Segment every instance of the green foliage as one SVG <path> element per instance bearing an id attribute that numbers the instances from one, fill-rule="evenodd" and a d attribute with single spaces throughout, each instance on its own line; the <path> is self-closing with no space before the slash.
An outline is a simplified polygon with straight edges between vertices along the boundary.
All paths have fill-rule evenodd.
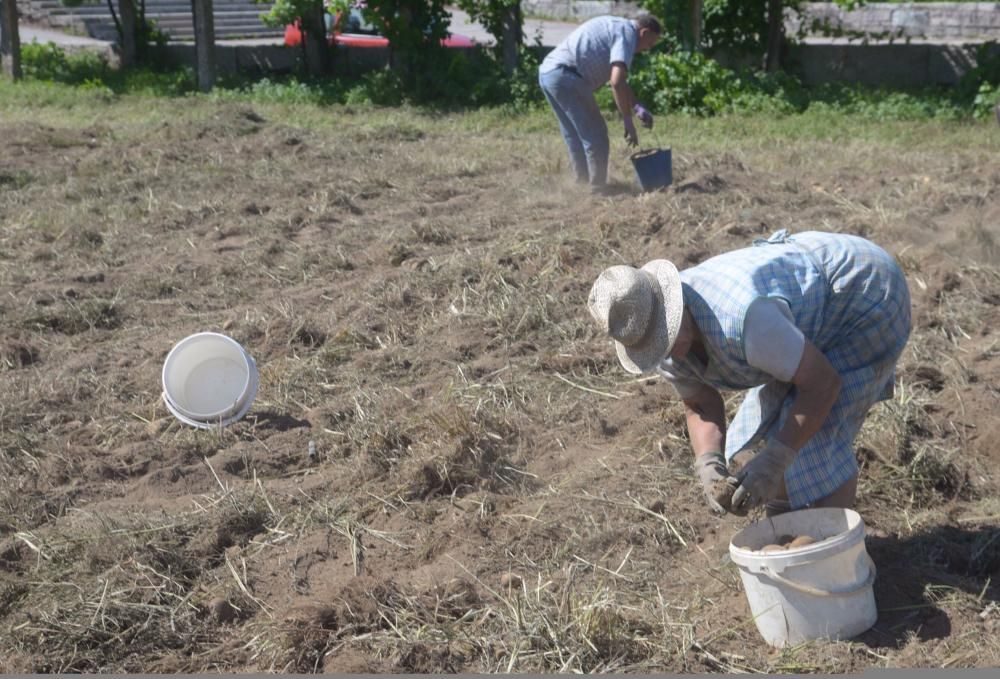
<path id="1" fill-rule="evenodd" d="M 995 85 L 983 82 L 980 86 L 980 88 L 973 100 L 972 109 L 973 116 L 977 118 L 985 118 L 993 115 L 1000 105 L 1000 85 Z"/>
<path id="2" fill-rule="evenodd" d="M 26 78 L 44 82 L 66 84 L 98 92 L 105 96 L 112 96 L 125 93 L 161 96 L 176 96 L 194 90 L 194 74 L 186 69 L 165 71 L 140 68 L 124 71 L 112 69 L 101 54 L 88 50 L 68 52 L 51 42 L 42 44 L 34 41 L 22 45 L 22 67 Z"/>
<path id="3" fill-rule="evenodd" d="M 768 31 L 767 10 L 768 0 L 704 0 L 702 10 L 701 47 L 709 50 L 723 49 L 749 53 L 760 53 L 765 50 Z M 640 0 L 640 5 L 662 21 L 668 45 L 686 44 L 685 36 L 691 35 L 691 0 Z M 783 0 L 783 7 L 797 10 L 801 4 L 801 0 Z"/>
<path id="4" fill-rule="evenodd" d="M 519 8 L 522 0 L 458 0 L 457 5 L 475 21 L 479 23 L 499 42 L 502 38 L 505 18 L 511 8 Z"/>
<path id="5" fill-rule="evenodd" d="M 1000 101 L 1000 45 L 995 41 L 991 41 L 978 46 L 976 56 L 976 66 L 964 74 L 956 88 L 956 96 L 960 99 L 971 100 L 974 117 L 985 117 L 993 114 L 994 109 Z"/>
<path id="6" fill-rule="evenodd" d="M 276 103 L 292 105 L 324 105 L 339 103 L 343 100 L 344 89 L 340 81 L 308 82 L 286 77 L 284 78 L 266 78 L 250 82 L 233 81 L 220 83 L 212 92 L 212 98 L 223 100 L 245 100 L 257 102 Z"/>
<path id="7" fill-rule="evenodd" d="M 364 75 L 359 83 L 350 88 L 346 93 L 344 101 L 348 104 L 365 104 L 381 106 L 397 106 L 403 103 L 403 87 L 398 74 L 391 70 L 379 70 Z"/>
<path id="8" fill-rule="evenodd" d="M 538 68 L 541 61 L 536 50 L 522 46 L 519 51 L 519 66 L 506 80 L 509 87 L 510 95 L 508 101 L 515 110 L 527 110 L 544 102 L 544 97 L 538 84 Z"/>
<path id="9" fill-rule="evenodd" d="M 443 49 L 440 41 L 447 36 L 450 16 L 445 7 L 444 0 L 366 0 L 362 10 L 368 20 L 379 27 L 389 42 L 393 63 L 402 70 L 402 76 L 408 87 L 415 90 L 434 89 L 434 84 L 430 79 L 433 75 L 427 71 L 441 62 Z"/>
<path id="10" fill-rule="evenodd" d="M 730 70 L 700 53 L 642 53 L 634 59 L 630 82 L 638 97 L 656 114 L 677 113 L 698 116 L 765 113 L 774 116 L 788 116 L 810 111 L 858 116 L 876 120 L 958 119 L 991 115 L 1000 97 L 1000 56 L 986 48 L 974 68 L 957 87 L 905 92 L 841 84 L 807 88 L 797 78 L 780 72 L 769 74 Z M 442 50 L 437 59 L 428 63 L 422 78 L 408 81 L 399 69 L 381 69 L 352 80 L 331 78 L 304 80 L 286 75 L 263 78 L 230 77 L 222 78 L 210 97 L 226 100 L 239 100 L 300 105 L 429 106 L 439 110 L 467 107 L 499 107 L 517 113 L 545 105 L 537 83 L 538 51 L 522 47 L 519 66 L 509 77 L 492 53 L 475 50 Z M 114 70 L 94 52 L 67 53 L 53 44 L 24 44 L 22 62 L 27 80 L 72 85 L 101 100 L 125 94 L 167 97 L 194 95 L 196 89 L 194 75 L 189 69 L 160 71 L 150 69 Z M 615 110 L 609 87 L 596 93 L 603 110 Z"/>
<path id="11" fill-rule="evenodd" d="M 639 99 L 655 111 L 673 111 L 701 115 L 719 113 L 726 109 L 729 101 L 741 91 L 740 80 L 735 73 L 697 52 L 681 52 L 673 54 L 654 53 L 637 57 L 629 82 Z"/>
<path id="12" fill-rule="evenodd" d="M 945 89 L 929 89 L 919 92 L 902 92 L 844 84 L 830 84 L 808 89 L 797 79 L 785 73 L 769 74 L 730 70 L 702 54 L 681 52 L 677 54 L 644 54 L 636 58 L 630 81 L 638 97 L 655 113 L 675 112 L 703 116 L 731 113 L 767 113 L 775 115 L 788 115 L 812 109 L 858 115 L 880 120 L 906 120 L 936 118 L 958 118 L 973 112 L 973 95 L 962 98 Z M 988 99 L 995 90 L 989 90 L 984 99 Z"/>
<path id="13" fill-rule="evenodd" d="M 327 27 L 324 21 L 319 20 L 324 16 L 323 8 L 332 13 L 346 11 L 350 0 L 282 0 L 274 0 L 273 4 L 268 12 L 261 15 L 261 21 L 266 25 L 274 27 L 282 27 L 297 22 L 306 40 L 313 39 L 323 44 L 327 34 Z M 258 2 L 264 2 L 268 0 L 254 0 Z"/>
<path id="14" fill-rule="evenodd" d="M 314 6 L 323 0 L 275 0 L 267 12 L 260 15 L 261 20 L 265 25 L 273 27 L 282 27 L 293 23 L 303 16 L 309 15 Z M 261 2 L 265 0 L 255 0 Z"/>
<path id="15" fill-rule="evenodd" d="M 77 53 L 68 53 L 52 42 L 42 44 L 35 41 L 21 45 L 22 70 L 26 78 L 77 85 L 106 79 L 110 72 L 107 62 L 99 53 L 89 51 L 81 51 Z"/>
<path id="16" fill-rule="evenodd" d="M 505 38 L 505 27 L 512 18 L 516 23 L 516 34 L 519 45 L 523 40 L 523 15 L 521 9 L 521 0 L 457 0 L 459 8 L 467 12 L 471 19 L 483 25 L 487 31 L 495 40 L 495 49 L 498 55 L 502 52 L 503 45 Z"/>

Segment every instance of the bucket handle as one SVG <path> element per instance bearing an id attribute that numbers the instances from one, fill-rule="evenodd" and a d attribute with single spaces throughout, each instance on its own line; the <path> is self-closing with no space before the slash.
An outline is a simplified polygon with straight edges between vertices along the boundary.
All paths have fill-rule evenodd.
<path id="1" fill-rule="evenodd" d="M 851 596 L 871 586 L 876 576 L 876 567 L 870 556 L 866 554 L 869 571 L 868 575 L 862 583 L 845 590 L 825 590 L 793 581 L 766 567 L 761 568 L 760 573 L 779 583 L 801 592 L 815 596 L 824 597 Z"/>

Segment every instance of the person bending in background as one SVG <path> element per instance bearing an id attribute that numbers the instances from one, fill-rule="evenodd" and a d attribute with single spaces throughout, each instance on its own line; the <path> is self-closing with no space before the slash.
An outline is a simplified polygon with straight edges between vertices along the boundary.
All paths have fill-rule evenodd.
<path id="1" fill-rule="evenodd" d="M 624 120 L 625 138 L 630 146 L 638 145 L 638 135 L 633 119 L 634 113 L 647 129 L 653 126 L 653 117 L 636 99 L 627 81 L 629 67 L 635 54 L 653 47 L 662 35 L 662 28 L 656 17 L 644 16 L 636 20 L 605 16 L 591 19 L 581 25 L 547 55 L 539 67 L 539 85 L 556 115 L 569 153 L 571 167 L 578 182 L 589 184 L 593 191 L 601 192 L 606 184 L 610 146 L 607 126 L 593 93 L 610 81 L 615 103 Z"/>
<path id="2" fill-rule="evenodd" d="M 855 236 L 809 231 L 792 236 L 782 230 L 750 247 L 724 253 L 680 273 L 669 260 L 653 260 L 642 267 L 612 266 L 599 275 L 587 300 L 590 313 L 615 344 L 620 364 L 634 374 L 657 372 L 673 383 L 684 404 L 696 471 L 711 509 L 743 515 L 762 504 L 769 515 L 807 507 L 853 507 L 859 473 L 853 443 L 871 406 L 892 397 L 896 364 L 910 333 L 910 298 L 904 274 L 891 256 L 870 241 Z M 749 390 L 727 431 L 722 390 Z M 726 462 L 734 459 L 740 470 L 730 476 Z"/>

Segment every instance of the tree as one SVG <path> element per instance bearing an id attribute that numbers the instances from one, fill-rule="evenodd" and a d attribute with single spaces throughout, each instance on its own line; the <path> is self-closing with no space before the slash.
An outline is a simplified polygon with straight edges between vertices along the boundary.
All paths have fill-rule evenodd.
<path id="1" fill-rule="evenodd" d="M 780 56 L 784 38 L 784 9 L 782 0 L 768 0 L 767 18 L 768 24 L 765 64 L 765 69 L 769 72 L 777 71 L 780 67 Z"/>
<path id="2" fill-rule="evenodd" d="M 781 48 L 784 41 L 784 12 L 786 8 L 798 9 L 802 0 L 640 0 L 642 6 L 662 20 L 666 33 L 674 35 L 688 50 L 704 49 L 708 51 L 724 50 L 766 56 L 766 65 L 771 71 L 778 68 Z M 836 0 L 841 3 L 854 0 Z"/>
<path id="3" fill-rule="evenodd" d="M 441 41 L 448 35 L 449 15 L 442 0 L 367 0 L 362 10 L 369 21 L 382 28 L 383 34 L 389 39 L 390 65 L 401 72 L 408 87 L 414 87 L 431 64 L 440 63 L 442 50 Z"/>
<path id="4" fill-rule="evenodd" d="M 523 15 L 520 0 L 458 0 L 458 6 L 474 20 L 482 24 L 497 42 L 497 49 L 507 74 L 513 73 L 518 64 L 518 52 L 524 41 L 523 24 Z"/>
<path id="5" fill-rule="evenodd" d="M 213 4 L 212 0 L 192 0 L 192 12 L 196 52 L 196 56 L 198 87 L 201 92 L 208 92 L 213 88 L 216 75 L 214 52 L 215 52 Z"/>
<path id="6" fill-rule="evenodd" d="M 19 16 L 15 0 L 0 0 L 0 60 L 4 74 L 14 80 L 20 80 L 22 76 L 20 52 L 20 41 L 18 27 Z"/>
<path id="7" fill-rule="evenodd" d="M 307 72 L 314 77 L 323 75 L 329 71 L 330 55 L 325 17 L 326 11 L 323 0 L 276 0 L 270 11 L 261 17 L 263 22 L 270 26 L 279 27 L 299 22 Z M 337 0 L 328 3 L 328 9 L 333 13 L 346 11 L 349 5 L 349 0 Z"/>
<path id="8" fill-rule="evenodd" d="M 701 48 L 703 17 L 703 0 L 690 0 L 690 16 L 689 33 L 690 47 L 691 51 L 697 51 Z"/>
<path id="9" fill-rule="evenodd" d="M 121 47 L 121 61 L 123 69 L 134 66 L 137 62 L 137 45 L 138 41 L 137 30 L 138 23 L 137 10 L 132 0 L 119 0 L 119 12 L 121 20 L 119 28 L 119 35 Z"/>
<path id="10" fill-rule="evenodd" d="M 115 0 L 105 0 L 117 33 L 121 52 L 121 64 L 124 69 L 146 60 L 148 52 L 147 48 L 150 42 L 158 42 L 165 40 L 165 36 L 158 32 L 146 18 L 145 0 L 117 0 L 117 11 Z M 67 7 L 79 7 L 85 4 L 98 4 L 99 0 L 61 0 L 61 4 Z"/>

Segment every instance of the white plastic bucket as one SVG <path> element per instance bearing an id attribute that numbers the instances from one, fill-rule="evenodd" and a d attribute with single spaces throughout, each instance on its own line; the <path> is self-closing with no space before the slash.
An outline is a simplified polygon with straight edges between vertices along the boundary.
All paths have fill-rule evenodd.
<path id="1" fill-rule="evenodd" d="M 868 630 L 877 621 L 877 610 L 872 586 L 877 571 L 865 548 L 865 533 L 863 520 L 857 512 L 848 509 L 822 508 L 790 512 L 755 522 L 735 535 L 730 542 L 730 558 L 738 566 L 751 611 L 759 631 L 767 643 L 777 648 L 812 639 L 847 639 Z M 776 543 L 784 535 L 797 536 L 808 535 L 816 539 L 815 543 L 782 551 L 759 552 L 763 546 Z"/>
<path id="2" fill-rule="evenodd" d="M 255 361 L 238 342 L 220 333 L 204 332 L 189 336 L 176 344 L 168 354 L 162 369 L 163 399 L 169 411 L 186 424 L 201 428 L 222 427 L 234 423 L 246 414 L 255 397 L 259 382 L 259 376 Z"/>

